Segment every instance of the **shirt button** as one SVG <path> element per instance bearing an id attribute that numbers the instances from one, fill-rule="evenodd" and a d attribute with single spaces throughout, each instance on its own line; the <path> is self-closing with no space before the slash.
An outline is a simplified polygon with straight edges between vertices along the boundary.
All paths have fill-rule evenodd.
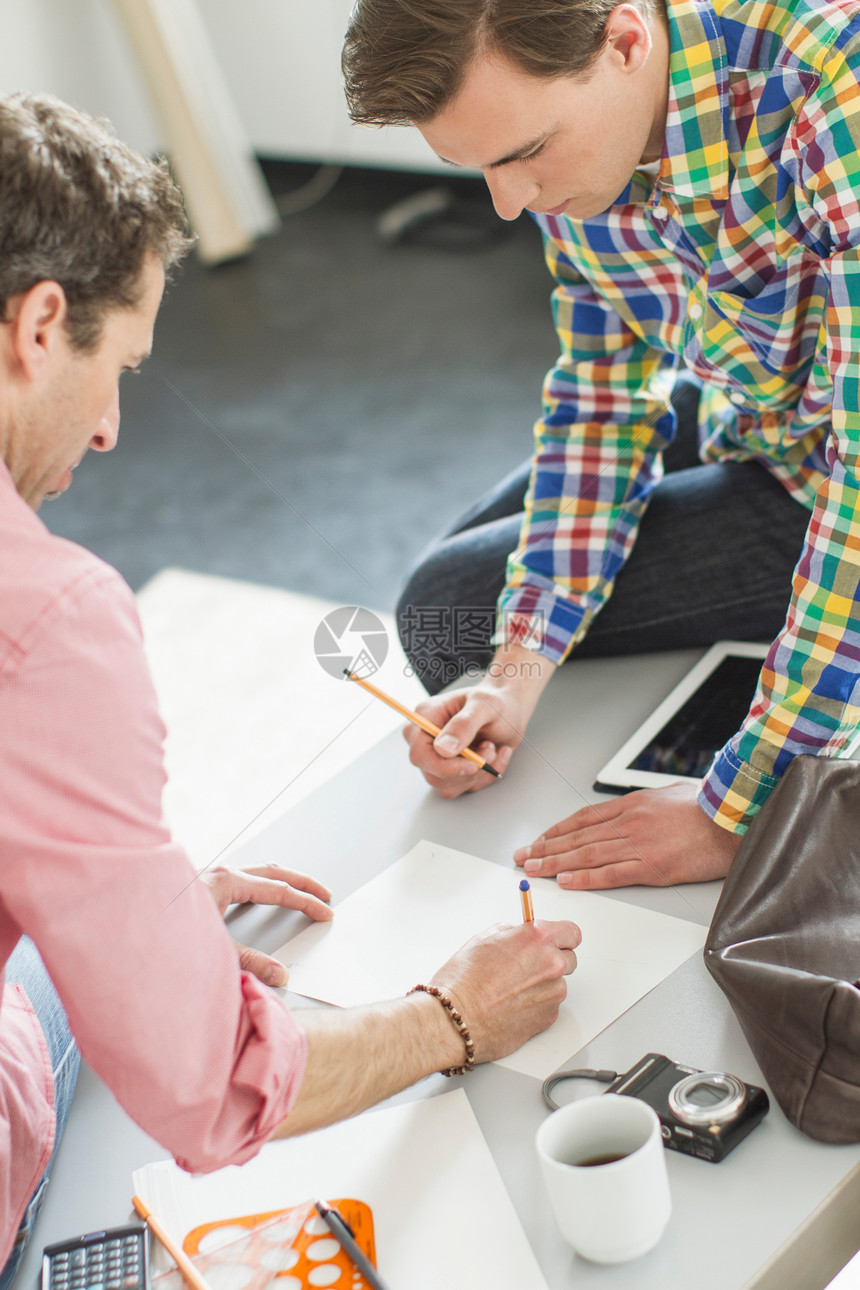
<path id="1" fill-rule="evenodd" d="M 703 307 L 699 302 L 695 302 L 689 306 L 689 315 L 691 319 L 696 320 L 700 319 L 703 315 Z"/>
<path id="2" fill-rule="evenodd" d="M 653 208 L 653 215 L 657 218 L 662 219 L 668 217 L 668 210 L 664 205 L 660 204 Z"/>
<path id="3" fill-rule="evenodd" d="M 745 394 L 739 391 L 734 391 L 730 393 L 729 397 L 732 402 L 737 405 L 744 405 L 746 402 L 746 398 Z"/>

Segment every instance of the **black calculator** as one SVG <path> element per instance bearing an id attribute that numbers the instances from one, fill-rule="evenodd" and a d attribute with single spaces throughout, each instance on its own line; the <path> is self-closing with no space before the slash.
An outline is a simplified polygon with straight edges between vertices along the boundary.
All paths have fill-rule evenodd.
<path id="1" fill-rule="evenodd" d="M 45 1247 L 43 1254 L 41 1290 L 149 1290 L 149 1231 L 145 1225 L 131 1224 L 109 1230 L 95 1232 Z"/>

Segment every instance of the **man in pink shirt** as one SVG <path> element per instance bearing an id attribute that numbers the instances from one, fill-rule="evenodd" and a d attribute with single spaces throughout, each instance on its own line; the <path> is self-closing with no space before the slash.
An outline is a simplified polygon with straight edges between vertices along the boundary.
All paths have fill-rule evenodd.
<path id="1" fill-rule="evenodd" d="M 263 954 L 233 946 L 220 916 L 231 902 L 250 900 L 300 909 L 313 918 L 330 917 L 327 891 L 312 879 L 279 867 L 196 875 L 162 819 L 163 735 L 131 592 L 116 572 L 79 546 L 52 536 L 35 514 L 44 499 L 66 490 L 86 450 L 109 451 L 118 438 L 118 377 L 147 358 L 166 275 L 189 245 L 180 197 L 164 166 L 135 155 L 103 125 L 52 99 L 15 96 L 0 101 L 0 607 L 0 1222 L 0 1290 L 11 1282 L 38 1206 L 72 1094 L 80 1051 L 134 1119 L 190 1169 L 203 1171 L 247 1160 L 273 1135 L 304 1132 L 357 1112 L 434 1071 L 462 1068 L 506 1054 L 553 1021 L 564 994 L 580 932 L 571 922 L 497 928 L 471 941 L 429 980 L 433 989 L 359 1010 L 289 1013 L 263 982 L 281 985 L 283 969 Z"/>

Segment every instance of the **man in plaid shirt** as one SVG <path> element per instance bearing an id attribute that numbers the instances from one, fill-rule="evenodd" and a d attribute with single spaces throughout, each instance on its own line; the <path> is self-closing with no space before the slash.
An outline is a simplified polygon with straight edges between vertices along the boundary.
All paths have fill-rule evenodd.
<path id="1" fill-rule="evenodd" d="M 412 650 L 430 692 L 479 663 L 490 667 L 480 684 L 424 703 L 424 714 L 445 728 L 436 740 L 410 727 L 411 758 L 445 797 L 484 787 L 489 779 L 456 753 L 470 743 L 504 770 L 554 669 L 570 655 L 703 645 L 723 635 L 772 640 L 748 717 L 714 761 L 702 783 L 646 791 L 575 813 L 515 856 L 528 872 L 577 888 L 696 880 L 723 876 L 747 827 L 794 755 L 843 752 L 858 726 L 860 405 L 860 4 L 857 0 L 666 0 L 431 0 L 359 0 L 347 35 L 344 63 L 351 114 L 362 123 L 415 124 L 441 159 L 483 171 L 498 214 L 511 220 L 527 209 L 542 230 L 548 266 L 557 281 L 552 302 L 561 355 L 546 379 L 531 473 L 511 476 L 443 539 L 417 569 L 400 605 L 403 635 L 428 607 L 455 613 L 499 597 L 494 650 Z M 685 438 L 691 425 L 699 433 L 694 465 Z"/>

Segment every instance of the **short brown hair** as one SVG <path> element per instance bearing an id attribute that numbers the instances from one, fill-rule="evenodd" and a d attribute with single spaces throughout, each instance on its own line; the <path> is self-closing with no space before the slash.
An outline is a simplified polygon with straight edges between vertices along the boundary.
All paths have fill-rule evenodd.
<path id="1" fill-rule="evenodd" d="M 352 119 L 360 124 L 387 125 L 423 124 L 433 119 L 456 95 L 475 56 L 482 51 L 499 53 L 524 72 L 547 79 L 587 74 L 603 46 L 607 17 L 621 0 L 357 0 L 346 36 L 342 59 L 347 101 Z M 653 12 L 657 0 L 634 0 L 642 9 Z"/>
<path id="2" fill-rule="evenodd" d="M 50 96 L 16 94 L 0 99 L 0 316 L 4 316 L 8 299 L 44 280 L 56 280 L 64 289 L 68 303 L 67 329 L 71 343 L 79 350 L 92 350 L 100 341 L 105 314 L 111 309 L 136 306 L 140 297 L 142 271 L 147 257 L 157 255 L 167 273 L 192 245 L 182 197 L 164 161 L 150 161 L 120 141 L 107 121 L 96 119 Z"/>

